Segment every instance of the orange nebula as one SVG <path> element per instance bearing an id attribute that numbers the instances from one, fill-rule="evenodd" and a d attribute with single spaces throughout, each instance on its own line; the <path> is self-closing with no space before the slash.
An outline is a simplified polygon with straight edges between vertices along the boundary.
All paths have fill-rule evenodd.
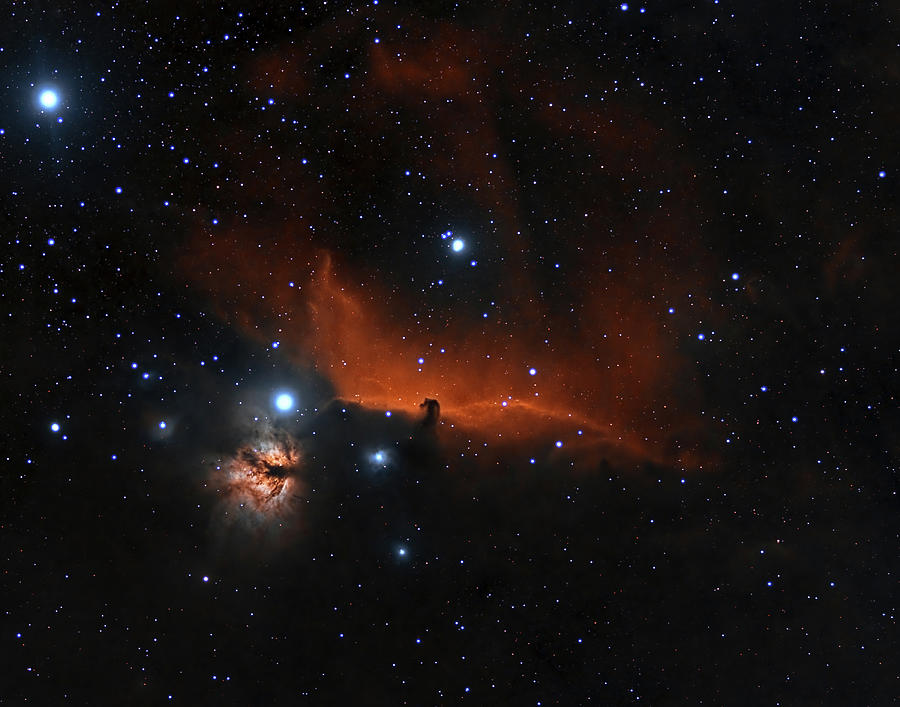
<path id="1" fill-rule="evenodd" d="M 520 307 L 489 319 L 451 318 L 435 322 L 412 311 L 406 300 L 360 278 L 339 274 L 335 256 L 326 252 L 312 253 L 288 231 L 276 239 L 263 239 L 250 231 L 235 231 L 227 238 L 202 234 L 184 255 L 183 266 L 210 295 L 221 316 L 263 344 L 279 339 L 282 349 L 300 365 L 312 366 L 332 382 L 339 397 L 374 408 L 412 410 L 427 396 L 440 401 L 445 420 L 511 441 L 567 428 L 571 440 L 580 428 L 578 443 L 622 448 L 647 459 L 673 461 L 689 450 L 678 446 L 678 436 L 689 427 L 677 407 L 683 364 L 656 304 L 641 301 L 626 287 L 607 283 L 601 295 L 589 289 L 578 304 L 579 320 L 555 322 L 546 315 Z"/>
<path id="2" fill-rule="evenodd" d="M 288 108 L 316 115 L 333 169 L 305 170 L 288 142 L 278 151 L 258 140 L 258 129 L 236 122 L 218 140 L 241 156 L 235 177 L 213 185 L 219 198 L 258 208 L 260 224 L 278 213 L 278 229 L 233 224 L 210 231 L 201 225 L 181 253 L 180 268 L 189 284 L 206 291 L 219 315 L 262 344 L 279 339 L 282 350 L 300 365 L 314 367 L 332 382 L 339 396 L 374 408 L 414 410 L 426 396 L 440 401 L 446 423 L 478 430 L 480 435 L 509 442 L 553 434 L 590 457 L 615 449 L 644 460 L 698 466 L 704 456 L 695 369 L 678 344 L 686 335 L 666 313 L 669 302 L 691 307 L 695 321 L 708 313 L 691 288 L 703 288 L 704 250 L 698 243 L 697 200 L 679 138 L 644 113 L 643 106 L 613 91 L 598 100 L 585 88 L 562 83 L 553 67 L 540 68 L 494 34 L 421 18 L 406 18 L 403 33 L 373 45 L 369 28 L 352 18 L 307 34 L 302 52 L 290 47 L 269 52 L 246 66 L 248 89 L 273 93 Z M 422 293 L 343 255 L 364 252 L 365 229 L 346 226 L 345 205 L 397 171 L 395 149 L 443 193 L 485 215 L 498 257 L 492 267 L 502 291 L 490 313 L 430 309 Z M 508 138 L 510 113 L 517 129 L 530 131 L 539 152 L 562 141 L 579 143 L 586 160 L 544 185 L 522 173 L 520 146 Z M 341 50 L 365 67 L 337 84 L 329 80 L 323 59 Z M 401 112 L 430 148 L 421 152 L 395 117 Z M 565 280 L 548 278 L 548 256 L 566 261 Z M 400 257 L 413 234 L 398 234 L 393 257 Z M 554 218 L 535 217 L 534 199 Z"/>

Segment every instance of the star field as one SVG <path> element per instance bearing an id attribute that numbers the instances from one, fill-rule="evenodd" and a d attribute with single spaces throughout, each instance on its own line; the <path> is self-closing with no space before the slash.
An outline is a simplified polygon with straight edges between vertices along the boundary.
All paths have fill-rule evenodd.
<path id="1" fill-rule="evenodd" d="M 0 153 L 4 221 L 0 295 L 3 422 L 0 611 L 0 694 L 11 703 L 62 704 L 753 704 L 888 704 L 897 693 L 897 397 L 898 69 L 895 13 L 883 3 L 742 4 L 731 2 L 499 4 L 372 2 L 312 3 L 11 5 L 3 11 Z"/>

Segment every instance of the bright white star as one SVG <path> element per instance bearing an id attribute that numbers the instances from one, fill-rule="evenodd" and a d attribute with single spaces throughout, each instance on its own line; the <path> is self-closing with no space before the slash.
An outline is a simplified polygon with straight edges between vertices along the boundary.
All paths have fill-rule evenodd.
<path id="1" fill-rule="evenodd" d="M 46 109 L 51 109 L 57 106 L 59 100 L 59 96 L 57 92 L 51 89 L 44 89 L 39 95 L 39 101 L 41 106 Z"/>
<path id="2" fill-rule="evenodd" d="M 294 409 L 294 399 L 289 393 L 279 393 L 275 399 L 275 404 L 278 409 L 282 411 L 288 411 Z"/>
<path id="3" fill-rule="evenodd" d="M 465 245 L 464 241 L 458 238 L 453 240 L 451 248 L 455 252 L 460 252 L 464 249 Z"/>

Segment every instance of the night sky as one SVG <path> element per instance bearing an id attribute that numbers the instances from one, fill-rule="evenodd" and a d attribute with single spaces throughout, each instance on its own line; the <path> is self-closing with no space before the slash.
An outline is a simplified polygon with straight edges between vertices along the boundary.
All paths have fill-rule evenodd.
<path id="1" fill-rule="evenodd" d="M 0 703 L 57 704 L 887 705 L 900 694 L 896 618 L 898 590 L 898 181 L 900 146 L 900 13 L 891 2 L 737 2 L 733 0 L 527 3 L 285 2 L 200 6 L 192 2 L 99 3 L 7 2 L 0 23 L 0 214 L 0 400 L 3 413 L 0 461 Z"/>

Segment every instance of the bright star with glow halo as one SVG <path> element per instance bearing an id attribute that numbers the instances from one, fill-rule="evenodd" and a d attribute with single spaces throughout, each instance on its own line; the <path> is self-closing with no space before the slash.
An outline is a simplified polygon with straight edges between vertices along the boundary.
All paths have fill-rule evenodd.
<path id="1" fill-rule="evenodd" d="M 47 88 L 41 91 L 39 95 L 39 104 L 45 109 L 53 109 L 59 104 L 59 95 L 55 90 Z"/>
<path id="2" fill-rule="evenodd" d="M 288 393 L 279 393 L 275 399 L 275 404 L 278 409 L 285 412 L 294 409 L 294 398 Z"/>

